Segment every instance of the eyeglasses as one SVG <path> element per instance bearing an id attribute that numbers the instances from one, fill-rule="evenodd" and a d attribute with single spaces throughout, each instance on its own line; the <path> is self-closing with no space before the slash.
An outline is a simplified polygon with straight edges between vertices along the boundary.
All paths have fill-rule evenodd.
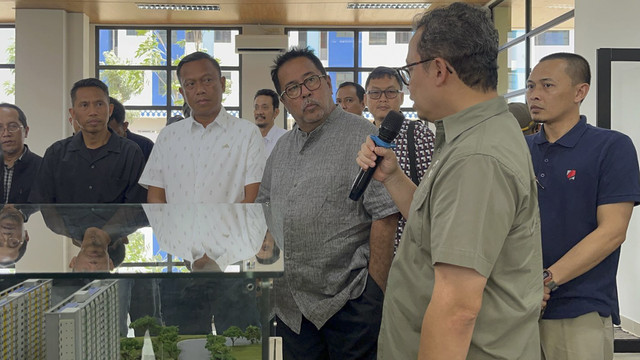
<path id="1" fill-rule="evenodd" d="M 411 78 L 411 71 L 409 70 L 411 67 L 431 61 L 435 59 L 435 57 L 408 64 L 402 67 L 398 68 L 395 69 L 401 78 L 404 84 L 408 86 L 410 82 Z M 450 74 L 453 74 L 453 72 L 449 67 L 448 65 L 445 65 L 447 70 Z"/>
<path id="2" fill-rule="evenodd" d="M 6 241 L 4 236 L 0 236 L 0 246 L 11 248 L 17 248 L 21 246 L 23 244 L 24 240 L 23 238 L 19 239 L 14 237 L 9 237 Z"/>
<path id="3" fill-rule="evenodd" d="M 309 91 L 313 91 L 318 89 L 321 85 L 320 79 L 325 77 L 328 75 L 313 75 L 303 80 L 303 82 L 296 84 L 292 84 L 286 87 L 280 95 L 281 99 L 286 94 L 289 99 L 293 99 L 297 98 L 301 95 L 302 91 L 302 85 L 304 85 Z"/>
<path id="4" fill-rule="evenodd" d="M 15 123 L 11 123 L 7 125 L 7 127 L 0 125 L 0 134 L 4 133 L 5 129 L 9 132 L 12 133 L 14 133 L 18 131 L 23 128 L 23 125 L 22 125 Z"/>
<path id="5" fill-rule="evenodd" d="M 376 100 L 380 99 L 383 93 L 387 99 L 393 99 L 397 97 L 400 92 L 401 94 L 401 90 L 393 89 L 388 89 L 386 90 L 371 90 L 366 92 L 366 93 L 371 99 Z"/>

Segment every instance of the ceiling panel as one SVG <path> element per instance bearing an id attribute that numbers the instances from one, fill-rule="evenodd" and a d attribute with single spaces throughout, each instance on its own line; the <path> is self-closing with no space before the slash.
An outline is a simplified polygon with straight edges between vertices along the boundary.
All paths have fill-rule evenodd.
<path id="1" fill-rule="evenodd" d="M 59 9 L 71 12 L 81 12 L 87 14 L 93 24 L 142 24 L 221 25 L 242 25 L 246 24 L 300 26 L 328 25 L 339 26 L 377 26 L 410 25 L 415 15 L 423 10 L 350 10 L 346 8 L 348 1 L 255 0 L 191 1 L 113 0 L 88 0 L 66 1 L 44 0 L 0 0 L 0 22 L 13 23 L 15 16 L 14 8 L 29 9 Z M 219 4 L 222 11 L 188 11 L 142 10 L 137 8 L 136 3 L 185 4 Z M 432 1 L 432 8 L 454 2 L 447 0 Z M 465 2 L 482 5 L 488 0 L 469 0 Z M 405 1 L 392 1 L 384 2 L 400 3 Z M 354 2 L 371 2 L 369 1 L 350 1 Z"/>

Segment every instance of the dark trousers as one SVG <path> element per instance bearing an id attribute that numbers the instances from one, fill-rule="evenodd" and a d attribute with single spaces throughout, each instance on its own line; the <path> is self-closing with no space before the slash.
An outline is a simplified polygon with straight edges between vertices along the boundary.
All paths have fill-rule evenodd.
<path id="1" fill-rule="evenodd" d="M 295 360 L 299 359 L 310 360 L 319 359 L 359 360 L 376 359 L 377 351 L 377 343 L 381 320 L 383 300 L 383 292 L 369 275 L 363 294 L 359 297 L 346 303 L 344 307 L 333 316 L 319 329 L 303 316 L 300 334 L 295 333 L 278 318 L 275 335 L 283 338 L 283 360 Z"/>

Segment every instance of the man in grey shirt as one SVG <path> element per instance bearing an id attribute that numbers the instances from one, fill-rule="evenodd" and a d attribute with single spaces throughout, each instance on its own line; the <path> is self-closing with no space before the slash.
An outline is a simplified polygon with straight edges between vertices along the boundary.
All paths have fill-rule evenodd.
<path id="1" fill-rule="evenodd" d="M 363 140 L 369 135 L 377 133 L 377 128 L 363 118 L 344 111 L 333 103 L 331 81 L 320 61 L 311 50 L 295 48 L 277 58 L 271 74 L 274 85 L 288 111 L 297 122 L 292 130 L 281 137 L 267 162 L 257 201 L 271 203 L 273 211 L 282 213 L 284 245 L 285 276 L 275 281 L 275 310 L 277 335 L 283 338 L 284 359 L 375 359 L 384 288 L 393 252 L 393 241 L 398 215 L 390 197 L 379 183 L 371 184 L 359 201 L 353 201 L 348 198 L 351 185 L 359 170 L 353 161 Z"/>

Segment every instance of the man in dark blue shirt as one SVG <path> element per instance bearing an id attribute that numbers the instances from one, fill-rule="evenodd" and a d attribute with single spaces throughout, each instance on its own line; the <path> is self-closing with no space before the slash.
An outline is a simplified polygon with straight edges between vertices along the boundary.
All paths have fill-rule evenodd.
<path id="1" fill-rule="evenodd" d="M 589 90 L 590 70 L 587 61 L 579 55 L 564 53 L 545 56 L 533 70 L 527 82 L 527 100 L 533 120 L 543 124 L 541 132 L 527 137 L 539 188 L 538 192 L 541 220 L 545 291 L 549 296 L 540 326 L 543 359 L 564 360 L 613 359 L 613 324 L 620 324 L 617 296 L 616 277 L 621 245 L 625 239 L 633 207 L 640 202 L 640 181 L 636 151 L 629 137 L 616 131 L 597 128 L 587 124 L 586 117 L 580 116 L 579 107 Z"/>
<path id="2" fill-rule="evenodd" d="M 108 87 L 98 79 L 88 78 L 76 82 L 71 91 L 72 107 L 69 111 L 73 121 L 79 129 L 74 136 L 58 141 L 49 147 L 44 155 L 41 167 L 29 198 L 31 203 L 136 203 L 145 202 L 147 192 L 137 183 L 144 166 L 144 158 L 141 150 L 135 143 L 116 135 L 107 125 L 113 106 L 109 103 Z"/>
<path id="3" fill-rule="evenodd" d="M 113 106 L 113 110 L 108 123 L 110 128 L 118 135 L 133 141 L 139 146 L 142 151 L 145 158 L 145 162 L 148 160 L 154 145 L 153 141 L 143 136 L 131 132 L 128 128 L 129 123 L 125 120 L 126 116 L 125 107 L 117 99 L 110 97 L 110 102 Z"/>

